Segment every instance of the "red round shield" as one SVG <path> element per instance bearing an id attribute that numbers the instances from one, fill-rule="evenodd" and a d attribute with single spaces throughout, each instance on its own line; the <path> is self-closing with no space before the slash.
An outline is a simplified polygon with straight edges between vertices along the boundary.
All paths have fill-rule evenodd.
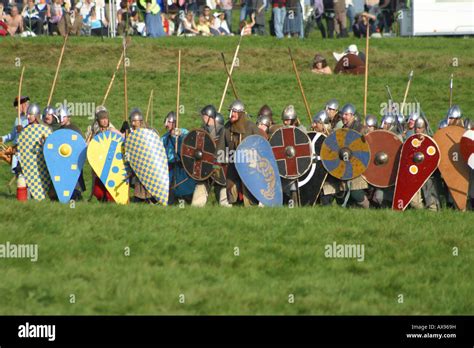
<path id="1" fill-rule="evenodd" d="M 369 164 L 363 175 L 367 182 L 373 186 L 383 188 L 389 187 L 395 184 L 397 174 L 398 166 L 402 144 L 402 142 L 394 133 L 384 130 L 376 130 L 365 135 L 365 137 L 370 149 L 370 157 Z"/>
<path id="2" fill-rule="evenodd" d="M 278 166 L 279 172 L 281 177 L 289 179 L 295 179 L 301 176 L 310 168 L 312 161 L 312 146 L 311 141 L 307 134 L 297 127 L 290 127 L 283 127 L 275 131 L 269 140 Z"/>
<path id="3" fill-rule="evenodd" d="M 208 179 L 214 172 L 216 146 L 210 135 L 202 129 L 194 129 L 187 134 L 183 141 L 181 149 L 181 157 L 183 166 L 188 175 L 195 180 L 200 181 Z"/>

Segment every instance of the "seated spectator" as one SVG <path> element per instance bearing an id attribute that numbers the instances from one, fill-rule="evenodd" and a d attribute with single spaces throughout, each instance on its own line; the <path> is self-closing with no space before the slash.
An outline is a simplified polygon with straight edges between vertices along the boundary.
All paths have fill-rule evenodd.
<path id="1" fill-rule="evenodd" d="M 181 28 L 181 33 L 185 35 L 197 35 L 200 33 L 199 32 L 194 21 L 194 16 L 192 11 L 188 11 L 184 17 L 182 19 L 181 24 L 182 30 Z"/>
<path id="2" fill-rule="evenodd" d="M 227 22 L 225 19 L 225 13 L 223 12 L 217 12 L 213 15 L 214 17 L 213 28 L 220 32 L 221 35 L 231 35 Z"/>
<path id="3" fill-rule="evenodd" d="M 208 23 L 209 23 L 204 15 L 200 15 L 202 16 L 199 16 L 199 21 L 197 27 L 198 32 L 202 35 L 205 36 L 211 36 L 210 27 Z"/>
<path id="4" fill-rule="evenodd" d="M 313 61 L 312 72 L 318 74 L 332 74 L 332 70 L 331 69 L 328 65 L 326 60 L 322 55 L 318 54 L 316 54 L 314 59 Z"/>
<path id="5" fill-rule="evenodd" d="M 134 10 L 132 10 L 130 19 L 132 27 L 132 32 L 137 34 L 141 36 L 145 36 L 147 35 L 146 30 L 146 26 L 144 22 L 140 21 L 140 18 L 138 14 L 138 11 Z"/>
<path id="6" fill-rule="evenodd" d="M 252 35 L 252 28 L 255 24 L 255 13 L 253 13 L 251 14 L 251 18 L 252 22 L 248 24 L 246 20 L 242 20 L 239 27 L 240 30 L 240 34 L 243 36 L 247 36 Z"/>
<path id="7" fill-rule="evenodd" d="M 206 21 L 209 25 L 210 20 L 212 16 L 211 12 L 211 8 L 208 6 L 204 6 L 202 13 L 202 14 L 205 18 Z"/>
<path id="8" fill-rule="evenodd" d="M 369 25 L 369 36 L 373 34 L 375 32 L 375 28 L 376 18 L 375 16 L 366 12 L 363 12 L 363 13 L 356 15 L 354 24 L 352 28 L 355 37 L 360 38 L 366 37 L 367 25 Z"/>
<path id="9" fill-rule="evenodd" d="M 162 12 L 162 20 L 164 29 L 166 34 L 169 36 L 175 35 L 175 25 L 176 13 L 172 13 L 164 14 Z"/>
<path id="10" fill-rule="evenodd" d="M 209 29 L 212 36 L 219 36 L 224 35 L 224 34 L 220 32 L 216 26 L 216 18 L 213 16 L 211 16 L 210 21 Z"/>
<path id="11" fill-rule="evenodd" d="M 8 24 L 8 29 L 7 29 L 10 35 L 13 36 L 16 34 L 21 34 L 23 31 L 23 18 L 24 17 L 20 16 L 19 11 L 17 6 L 13 6 L 11 9 L 11 14 L 5 17 L 6 21 L 7 26 Z"/>
<path id="12" fill-rule="evenodd" d="M 34 0 L 27 0 L 27 6 L 24 7 L 22 14 L 23 19 L 26 30 L 35 35 L 40 35 L 43 31 L 43 23 L 40 17 L 38 8 L 35 4 Z"/>

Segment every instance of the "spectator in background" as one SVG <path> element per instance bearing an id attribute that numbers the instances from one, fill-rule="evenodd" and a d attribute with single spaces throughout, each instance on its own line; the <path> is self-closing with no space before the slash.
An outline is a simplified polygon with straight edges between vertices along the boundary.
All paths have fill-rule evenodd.
<path id="1" fill-rule="evenodd" d="M 209 25 L 209 29 L 212 36 L 219 36 L 224 35 L 224 34 L 220 32 L 217 26 L 220 24 L 218 22 L 217 24 L 216 18 L 215 16 L 211 16 L 211 17 Z"/>
<path id="2" fill-rule="evenodd" d="M 251 7 L 251 1 L 253 0 L 241 0 L 240 3 L 241 7 L 240 16 L 240 23 L 242 23 L 242 21 L 246 20 L 246 18 L 250 15 Z"/>
<path id="3" fill-rule="evenodd" d="M 225 14 L 222 12 L 217 12 L 213 15 L 214 17 L 213 28 L 218 31 L 221 35 L 229 35 L 231 34 L 226 22 L 225 18 Z"/>
<path id="4" fill-rule="evenodd" d="M 322 22 L 322 21 L 324 10 L 323 0 L 314 0 L 313 8 L 310 9 L 311 13 L 308 19 L 306 27 L 304 31 L 305 37 L 308 37 L 315 23 L 317 25 L 321 33 L 323 39 L 326 38 L 326 30 Z"/>
<path id="5" fill-rule="evenodd" d="M 365 0 L 365 11 L 370 13 L 374 15 L 376 15 L 378 11 L 378 7 L 380 0 Z"/>
<path id="6" fill-rule="evenodd" d="M 296 37 L 300 36 L 302 23 L 302 11 L 301 6 L 299 0 L 286 0 L 286 14 L 283 31 L 285 36 L 292 37 Z"/>
<path id="7" fill-rule="evenodd" d="M 175 35 L 176 27 L 175 23 L 176 19 L 176 12 L 172 12 L 174 13 L 162 14 L 162 20 L 164 24 L 164 28 L 167 35 L 170 36 Z"/>
<path id="8" fill-rule="evenodd" d="M 252 33 L 258 35 L 265 35 L 265 13 L 266 1 L 268 0 L 252 0 L 251 5 L 252 7 L 251 14 L 253 13 L 255 16 L 255 24 L 252 29 Z"/>
<path id="9" fill-rule="evenodd" d="M 38 9 L 40 18 L 43 23 L 43 27 L 44 29 L 44 24 L 47 23 L 47 15 L 49 10 L 50 2 L 49 0 L 48 1 L 44 0 L 37 0 L 36 3 L 36 5 Z"/>
<path id="10" fill-rule="evenodd" d="M 210 20 L 212 16 L 210 7 L 206 6 L 203 9 L 202 14 L 204 17 L 207 23 L 209 24 Z"/>
<path id="11" fill-rule="evenodd" d="M 206 7 L 207 7 L 211 10 L 215 10 L 216 8 L 216 0 L 206 0 Z"/>
<path id="12" fill-rule="evenodd" d="M 313 60 L 312 72 L 318 74 L 332 74 L 332 70 L 331 69 L 328 65 L 326 60 L 322 55 L 318 54 L 316 54 Z"/>
<path id="13" fill-rule="evenodd" d="M 62 17 L 63 13 L 63 11 L 59 0 L 53 0 L 51 6 L 50 4 L 49 10 L 47 16 L 49 18 L 48 25 L 48 30 L 50 34 L 57 34 L 57 26 Z"/>
<path id="14" fill-rule="evenodd" d="M 91 36 L 102 36 L 107 35 L 106 22 L 104 24 L 105 18 L 102 21 L 97 15 L 96 11 L 96 7 L 95 6 L 91 8 L 91 10 L 90 15 L 88 19 L 88 25 L 90 26 L 91 32 Z"/>
<path id="15" fill-rule="evenodd" d="M 92 1 L 93 0 L 85 0 L 80 2 L 80 13 L 85 21 L 87 21 L 90 14 L 91 10 L 94 5 Z"/>
<path id="16" fill-rule="evenodd" d="M 346 9 L 345 0 L 334 0 L 335 22 L 335 30 L 338 35 L 338 37 L 343 38 L 348 37 L 346 25 Z"/>
<path id="17" fill-rule="evenodd" d="M 40 35 L 43 31 L 42 29 L 43 23 L 39 15 L 39 10 L 35 4 L 34 0 L 28 0 L 27 5 L 23 9 L 22 14 L 24 25 L 27 31 L 36 35 Z"/>
<path id="18" fill-rule="evenodd" d="M 4 36 L 3 37 L 8 35 L 8 26 L 6 23 L 6 15 L 4 12 L 4 7 L 3 3 L 0 3 L 0 36 Z"/>
<path id="19" fill-rule="evenodd" d="M 205 16 L 204 15 L 200 15 L 198 20 L 197 29 L 200 35 L 205 36 L 211 36 L 210 28 Z"/>
<path id="20" fill-rule="evenodd" d="M 393 0 L 380 0 L 380 2 L 379 7 L 381 11 L 379 25 L 380 32 L 388 33 L 391 31 L 391 27 L 393 22 L 393 13 L 392 6 Z"/>
<path id="21" fill-rule="evenodd" d="M 79 36 L 81 33 L 82 26 L 83 24 L 83 19 L 81 14 L 80 13 L 80 8 L 76 5 L 73 12 L 71 13 L 70 18 L 70 28 L 69 33 L 70 35 Z"/>
<path id="22" fill-rule="evenodd" d="M 324 8 L 324 16 L 326 20 L 327 32 L 328 38 L 333 38 L 334 36 L 334 29 L 335 25 L 334 23 L 335 19 L 334 4 L 334 0 L 323 0 Z"/>
<path id="23" fill-rule="evenodd" d="M 128 4 L 127 0 L 122 0 L 120 3 L 120 8 L 117 12 L 117 34 L 121 36 L 124 32 L 128 30 L 127 34 L 129 35 L 133 31 L 130 18 L 131 16 L 131 12 L 128 6 Z"/>
<path id="24" fill-rule="evenodd" d="M 23 25 L 24 25 L 22 16 L 20 16 L 19 11 L 17 6 L 13 6 L 11 9 L 11 14 L 5 17 L 7 26 L 8 26 L 8 31 L 11 36 L 13 36 L 16 34 L 20 34 L 22 33 L 24 29 Z"/>
<path id="25" fill-rule="evenodd" d="M 185 5 L 186 14 L 187 13 L 191 12 L 195 15 L 199 14 L 198 13 L 198 7 L 197 0 L 186 0 Z"/>
<path id="26" fill-rule="evenodd" d="M 366 12 L 376 17 L 373 29 L 375 31 L 378 25 L 377 18 L 380 13 L 380 11 L 379 4 L 380 0 L 365 0 L 365 6 L 364 4 L 365 12 Z"/>
<path id="27" fill-rule="evenodd" d="M 354 5 L 353 4 L 353 0 L 345 0 L 346 4 L 346 12 L 347 18 L 349 21 L 348 33 L 352 32 L 352 28 L 355 20 L 355 14 L 356 14 Z"/>
<path id="28" fill-rule="evenodd" d="M 240 32 L 242 36 L 250 36 L 252 33 L 252 29 L 255 24 L 255 15 L 253 12 L 250 16 L 251 18 L 251 22 L 249 23 L 246 21 L 245 20 L 241 21 L 239 28 Z"/>
<path id="29" fill-rule="evenodd" d="M 144 22 L 140 21 L 139 13 L 138 10 L 132 10 L 130 16 L 130 20 L 132 27 L 132 32 L 137 34 L 141 36 L 146 36 L 147 34 L 146 30 L 146 26 Z"/>
<path id="30" fill-rule="evenodd" d="M 232 15 L 233 1 L 231 0 L 218 0 L 218 5 L 223 12 L 225 16 L 225 20 L 227 23 L 227 25 L 229 33 L 233 32 L 232 31 Z"/>
<path id="31" fill-rule="evenodd" d="M 274 29 L 276 37 L 280 39 L 283 38 L 283 32 L 284 24 L 286 16 L 286 0 L 272 0 L 273 15 L 273 19 Z"/>
<path id="32" fill-rule="evenodd" d="M 186 35 L 199 35 L 199 32 L 194 21 L 194 16 L 192 11 L 188 11 L 185 16 L 182 20 L 181 25 L 182 29 L 182 33 Z"/>
<path id="33" fill-rule="evenodd" d="M 165 36 L 165 34 L 161 18 L 161 11 L 159 6 L 155 0 L 138 0 L 138 4 L 145 9 L 145 20 L 146 32 L 148 37 L 156 38 Z"/>
<path id="34" fill-rule="evenodd" d="M 369 36 L 373 34 L 375 31 L 375 27 L 376 17 L 366 12 L 363 12 L 363 13 L 356 15 L 356 19 L 354 24 L 353 27 L 354 36 L 358 38 L 362 38 L 366 37 L 367 27 L 368 25 L 369 27 Z"/>

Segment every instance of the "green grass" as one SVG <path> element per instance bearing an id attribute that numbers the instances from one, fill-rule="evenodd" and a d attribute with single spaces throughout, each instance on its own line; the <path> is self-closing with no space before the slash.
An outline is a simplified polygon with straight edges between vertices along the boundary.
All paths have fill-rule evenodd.
<path id="1" fill-rule="evenodd" d="M 74 209 L 50 203 L 10 203 L 0 206 L 1 221 L 9 221 L 0 231 L 1 241 L 39 244 L 39 258 L 36 263 L 14 259 L 2 260 L 2 282 L 0 286 L 0 307 L 3 314 L 305 314 L 472 314 L 473 241 L 471 228 L 474 218 L 469 213 L 459 219 L 449 211 L 433 214 L 426 211 L 409 211 L 403 214 L 390 211 L 359 211 L 334 208 L 274 209 L 161 208 L 154 206 L 137 206 L 119 207 L 108 205 L 78 203 Z M 365 244 L 365 262 L 348 259 L 332 259 L 324 257 L 324 245 L 334 243 Z M 76 304 L 69 304 L 69 294 L 76 294 Z M 289 294 L 295 295 L 295 304 L 288 303 Z M 459 247 L 459 256 L 453 256 L 452 247 Z M 185 295 L 185 304 L 178 303 L 180 293 Z M 404 295 L 404 304 L 397 303 L 399 293 Z M 130 247 L 130 256 L 124 256 L 124 247 Z M 234 256 L 234 247 L 239 247 L 240 256 Z M 18 211 L 29 218 L 17 219 Z"/>
<path id="2" fill-rule="evenodd" d="M 331 208 L 225 209 L 212 205 L 204 209 L 131 205 L 123 207 L 80 202 L 74 208 L 50 202 L 16 202 L 5 186 L 11 177 L 7 164 L 0 164 L 0 243 L 38 243 L 40 259 L 35 264 L 27 260 L 1 259 L 0 314 L 473 314 L 473 214 L 444 210 L 440 212 L 372 210 Z M 312 111 L 316 113 L 329 98 L 338 97 L 341 103 L 352 102 L 362 111 L 364 76 L 314 76 L 309 71 L 310 61 L 316 52 L 321 52 L 330 59 L 331 51 L 341 51 L 354 41 L 363 50 L 364 40 L 319 40 L 315 34 L 308 40 L 277 40 L 267 37 L 245 37 L 242 42 L 239 65 L 234 74 L 236 86 L 250 113 L 255 115 L 263 103 L 269 103 L 277 117 L 286 104 L 294 104 L 304 123 L 308 124 L 287 51 L 288 45 L 292 48 Z M 162 119 L 176 104 L 176 59 L 178 48 L 183 50 L 181 102 L 185 109 L 180 122 L 189 129 L 200 125 L 197 110 L 209 103 L 218 104 L 225 81 L 220 52 L 230 61 L 238 38 L 171 38 L 163 40 L 133 39 L 129 51 L 129 106 L 145 110 L 150 90 L 155 89 L 154 124 L 162 132 Z M 472 39 L 424 38 L 402 39 L 371 40 L 368 111 L 377 114 L 386 98 L 384 85 L 389 84 L 397 102 L 403 98 L 408 72 L 414 68 L 415 75 L 407 101 L 418 99 L 430 120 L 437 123 L 447 112 L 449 75 L 455 73 L 454 99 L 471 118 L 474 64 Z M 0 134 L 8 132 L 16 115 L 11 103 L 17 92 L 20 69 L 14 66 L 15 58 L 20 58 L 25 66 L 24 92 L 43 107 L 47 100 L 62 42 L 60 38 L 12 39 L 0 39 Z M 120 54 L 120 41 L 70 37 L 53 102 L 100 102 Z M 365 261 L 324 258 L 324 245 L 334 243 L 365 244 Z M 123 118 L 123 77 L 119 73 L 107 104 L 115 124 L 119 126 Z M 90 121 L 84 116 L 74 121 L 84 130 Z M 76 304 L 69 304 L 69 294 L 76 294 Z M 295 304 L 288 303 L 288 294 L 295 294 Z M 453 58 L 458 58 L 459 67 L 450 66 Z M 131 256 L 123 255 L 126 246 L 131 247 Z M 180 293 L 185 295 L 185 304 L 178 303 Z M 404 295 L 404 304 L 397 303 L 399 293 Z M 90 170 L 87 165 L 84 176 L 90 181 Z M 453 247 L 459 248 L 459 256 L 453 256 Z M 234 247 L 239 247 L 240 256 L 234 256 Z M 230 90 L 225 105 L 231 102 Z"/>

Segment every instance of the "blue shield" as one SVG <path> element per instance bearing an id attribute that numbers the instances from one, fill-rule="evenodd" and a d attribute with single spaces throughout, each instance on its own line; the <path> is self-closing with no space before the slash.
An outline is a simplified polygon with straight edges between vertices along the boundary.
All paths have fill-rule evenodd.
<path id="1" fill-rule="evenodd" d="M 236 169 L 241 179 L 247 188 L 257 200 L 265 206 L 281 206 L 283 203 L 283 196 L 281 182 L 277 164 L 270 144 L 262 137 L 258 135 L 252 135 L 247 137 L 241 142 L 236 151 L 234 159 Z"/>
<path id="2" fill-rule="evenodd" d="M 72 195 L 82 170 L 86 156 L 86 144 L 81 134 L 75 131 L 68 129 L 61 129 L 52 133 L 46 140 L 43 150 L 45 161 L 53 184 L 57 194 L 58 200 L 62 203 L 68 203 Z"/>

